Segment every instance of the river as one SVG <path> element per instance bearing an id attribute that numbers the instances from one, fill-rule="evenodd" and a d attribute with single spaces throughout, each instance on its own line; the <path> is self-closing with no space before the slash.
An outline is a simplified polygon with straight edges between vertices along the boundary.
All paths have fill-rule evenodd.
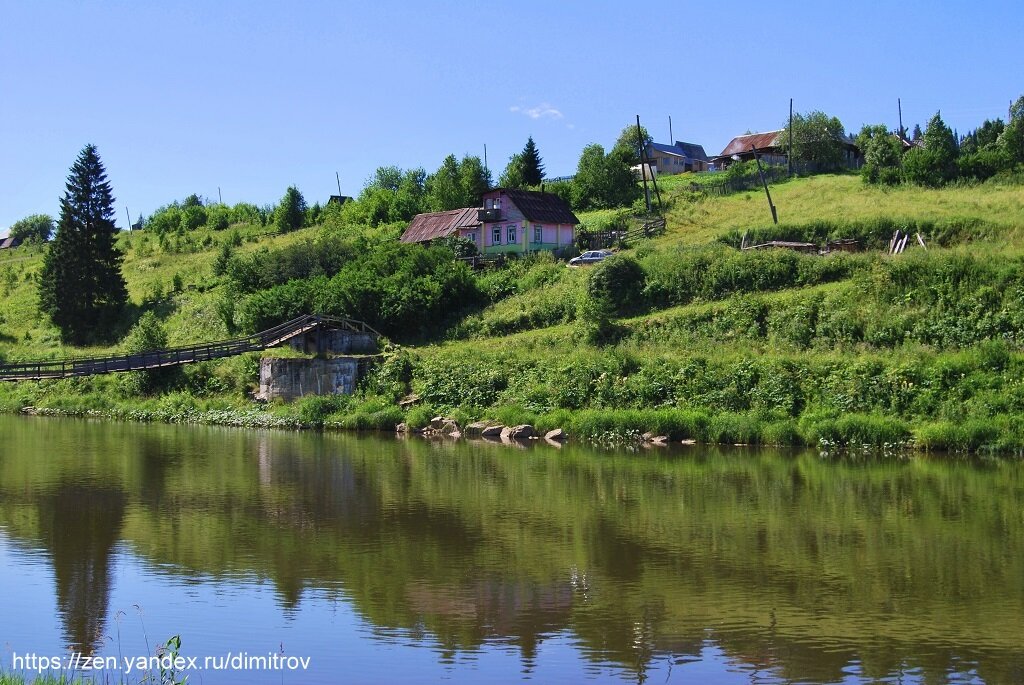
<path id="1" fill-rule="evenodd" d="M 1015 460 L 970 460 L 947 457 L 821 457 L 817 453 L 695 447 L 614 452 L 578 446 L 517 448 L 484 443 L 121 423 L 0 416 L 0 641 L 3 669 L 33 672 L 43 655 L 66 670 L 96 656 L 104 679 L 142 681 L 125 663 L 158 654 L 158 644 L 181 635 L 179 674 L 194 683 L 595 682 L 708 683 L 1024 682 L 1024 464 Z"/>

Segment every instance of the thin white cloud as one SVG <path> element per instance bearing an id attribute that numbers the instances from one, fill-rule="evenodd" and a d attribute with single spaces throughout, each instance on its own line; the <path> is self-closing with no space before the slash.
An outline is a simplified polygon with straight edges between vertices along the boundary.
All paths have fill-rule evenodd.
<path id="1" fill-rule="evenodd" d="M 556 120 L 564 118 L 562 112 L 548 103 L 545 102 L 533 107 L 528 108 L 515 105 L 509 108 L 510 112 L 522 114 L 533 120 L 537 120 L 546 118 Z"/>

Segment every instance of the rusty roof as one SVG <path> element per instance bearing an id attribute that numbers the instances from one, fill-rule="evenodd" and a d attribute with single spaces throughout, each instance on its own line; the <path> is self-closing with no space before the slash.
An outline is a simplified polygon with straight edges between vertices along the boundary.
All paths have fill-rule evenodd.
<path id="1" fill-rule="evenodd" d="M 577 225 L 581 222 L 572 211 L 567 202 L 560 197 L 551 193 L 524 190 L 512 188 L 502 190 L 522 213 L 527 220 L 533 222 Z"/>
<path id="2" fill-rule="evenodd" d="M 749 153 L 752 145 L 759 149 L 771 148 L 779 146 L 778 138 L 782 131 L 777 130 L 770 132 L 740 135 L 733 138 L 723 151 L 720 153 L 719 157 L 731 157 L 732 155 Z"/>
<path id="3" fill-rule="evenodd" d="M 477 218 L 477 207 L 438 212 L 417 214 L 413 219 L 401 237 L 401 242 L 410 243 L 426 242 L 451 235 L 458 229 L 475 227 L 479 225 Z"/>

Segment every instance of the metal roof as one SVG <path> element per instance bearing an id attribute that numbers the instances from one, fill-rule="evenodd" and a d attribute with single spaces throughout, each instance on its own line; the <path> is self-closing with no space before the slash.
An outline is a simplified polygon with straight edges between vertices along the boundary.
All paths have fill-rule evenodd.
<path id="1" fill-rule="evenodd" d="M 674 145 L 655 143 L 651 142 L 650 147 L 654 150 L 660 152 L 677 156 L 686 157 L 685 151 Z"/>
<path id="2" fill-rule="evenodd" d="M 549 193 L 508 188 L 509 189 L 501 189 L 522 213 L 528 221 L 534 222 L 576 225 L 580 222 L 567 203 L 559 196 Z"/>
<path id="3" fill-rule="evenodd" d="M 683 151 L 689 158 L 705 162 L 710 161 L 703 147 L 698 144 L 676 141 L 675 146 Z"/>
<path id="4" fill-rule="evenodd" d="M 731 157 L 732 155 L 749 153 L 752 145 L 759 149 L 775 147 L 779 147 L 778 137 L 783 131 L 778 130 L 769 132 L 742 135 L 734 137 L 718 157 Z"/>
<path id="5" fill-rule="evenodd" d="M 477 208 L 473 207 L 440 212 L 424 213 L 415 216 L 399 240 L 406 243 L 415 243 L 426 242 L 451 235 L 459 229 L 475 227 L 479 225 L 477 218 Z"/>

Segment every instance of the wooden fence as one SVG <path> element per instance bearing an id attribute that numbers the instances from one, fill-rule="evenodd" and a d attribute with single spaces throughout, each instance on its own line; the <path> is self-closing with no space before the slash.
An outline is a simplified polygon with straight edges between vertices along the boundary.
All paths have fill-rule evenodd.
<path id="1" fill-rule="evenodd" d="M 616 246 L 625 246 L 638 240 L 664 234 L 666 226 L 666 221 L 664 217 L 652 217 L 644 220 L 637 226 L 633 228 L 590 232 L 581 232 L 577 237 L 578 246 L 583 250 L 601 249 Z"/>

